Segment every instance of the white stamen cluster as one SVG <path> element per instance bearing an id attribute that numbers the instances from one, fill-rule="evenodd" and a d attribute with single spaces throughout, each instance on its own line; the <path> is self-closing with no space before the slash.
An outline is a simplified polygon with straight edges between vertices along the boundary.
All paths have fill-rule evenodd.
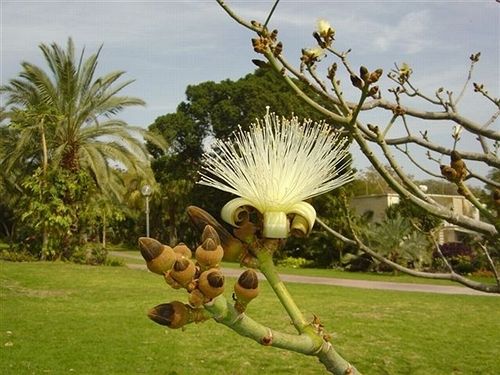
<path id="1" fill-rule="evenodd" d="M 310 120 L 306 120 L 301 124 L 296 116 L 289 120 L 268 112 L 262 121 L 258 120 L 247 132 L 240 129 L 234 135 L 234 140 L 222 141 L 217 139 L 213 146 L 213 151 L 204 155 L 203 170 L 199 183 L 232 193 L 249 201 L 261 212 L 272 211 L 287 211 L 296 203 L 337 188 L 353 179 L 353 174 L 348 165 L 346 143 L 348 138 L 341 138 L 340 134 L 334 131 L 325 123 L 314 123 Z M 203 172 L 209 172 L 213 177 Z"/>

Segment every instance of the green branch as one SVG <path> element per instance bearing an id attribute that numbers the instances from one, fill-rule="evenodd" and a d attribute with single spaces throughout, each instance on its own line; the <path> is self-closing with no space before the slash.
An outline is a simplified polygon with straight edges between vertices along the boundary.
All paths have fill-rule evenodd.
<path id="1" fill-rule="evenodd" d="M 257 253 L 257 258 L 259 261 L 259 266 L 260 270 L 264 275 L 290 317 L 294 325 L 298 332 L 303 333 L 306 331 L 306 327 L 309 325 L 306 321 L 302 313 L 294 302 L 293 298 L 288 291 L 279 276 L 274 265 L 272 257 L 273 250 L 264 248 L 262 249 L 253 250 Z M 268 240 L 268 246 L 273 244 Z"/>
<path id="2" fill-rule="evenodd" d="M 209 303 L 205 304 L 205 308 L 214 318 L 217 322 L 225 325 L 242 336 L 249 338 L 265 346 L 271 346 L 292 351 L 306 355 L 317 356 L 321 362 L 330 373 L 337 375 L 361 375 L 357 370 L 338 354 L 330 343 L 324 340 L 317 334 L 313 335 L 308 332 L 297 335 L 289 334 L 274 330 L 259 323 L 243 313 L 239 314 L 233 306 L 221 295 Z"/>

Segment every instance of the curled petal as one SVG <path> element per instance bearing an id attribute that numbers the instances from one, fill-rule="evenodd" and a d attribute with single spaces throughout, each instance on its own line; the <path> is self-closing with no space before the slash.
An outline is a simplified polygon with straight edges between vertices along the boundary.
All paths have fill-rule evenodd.
<path id="1" fill-rule="evenodd" d="M 295 230 L 296 232 L 300 232 L 302 236 L 306 236 L 311 232 L 315 222 L 316 216 L 316 212 L 314 208 L 311 204 L 302 201 L 293 205 L 292 208 L 287 212 L 299 215 L 292 221 L 292 230 Z"/>
<path id="2" fill-rule="evenodd" d="M 284 212 L 274 211 L 268 212 L 263 212 L 263 236 L 267 238 L 284 238 L 288 237 L 289 229 L 289 220 Z"/>
<path id="3" fill-rule="evenodd" d="M 221 218 L 228 223 L 234 226 L 238 226 L 242 221 L 241 213 L 245 213 L 245 218 L 243 218 L 243 222 L 246 217 L 248 211 L 243 206 L 254 206 L 251 202 L 243 198 L 235 198 L 225 204 L 221 211 Z"/>

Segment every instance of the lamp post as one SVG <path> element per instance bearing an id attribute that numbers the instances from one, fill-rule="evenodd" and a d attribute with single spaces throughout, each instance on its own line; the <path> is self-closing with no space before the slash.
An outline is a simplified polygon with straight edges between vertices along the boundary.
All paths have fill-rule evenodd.
<path id="1" fill-rule="evenodd" d="M 146 235 L 148 238 L 150 234 L 149 225 L 149 197 L 150 197 L 152 193 L 152 189 L 150 185 L 146 184 L 141 189 L 141 194 L 145 197 L 146 201 Z"/>

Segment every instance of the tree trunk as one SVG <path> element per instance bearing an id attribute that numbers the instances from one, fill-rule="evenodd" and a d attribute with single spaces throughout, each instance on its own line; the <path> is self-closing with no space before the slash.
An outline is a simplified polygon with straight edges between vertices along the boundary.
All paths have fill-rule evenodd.
<path id="1" fill-rule="evenodd" d="M 41 137 L 42 153 L 43 157 L 42 162 L 42 179 L 41 183 L 42 187 L 41 191 L 42 199 L 43 199 L 44 192 L 46 184 L 46 178 L 48 166 L 48 154 L 46 141 L 44 129 L 44 120 L 42 117 L 40 124 Z M 43 224 L 42 242 L 41 259 L 45 261 L 48 250 L 49 236 L 48 227 L 45 221 Z"/>
<path id="2" fill-rule="evenodd" d="M 106 247 L 106 224 L 107 226 L 106 219 L 106 214 L 103 215 L 103 220 L 102 237 L 102 245 L 105 250 Z"/>

